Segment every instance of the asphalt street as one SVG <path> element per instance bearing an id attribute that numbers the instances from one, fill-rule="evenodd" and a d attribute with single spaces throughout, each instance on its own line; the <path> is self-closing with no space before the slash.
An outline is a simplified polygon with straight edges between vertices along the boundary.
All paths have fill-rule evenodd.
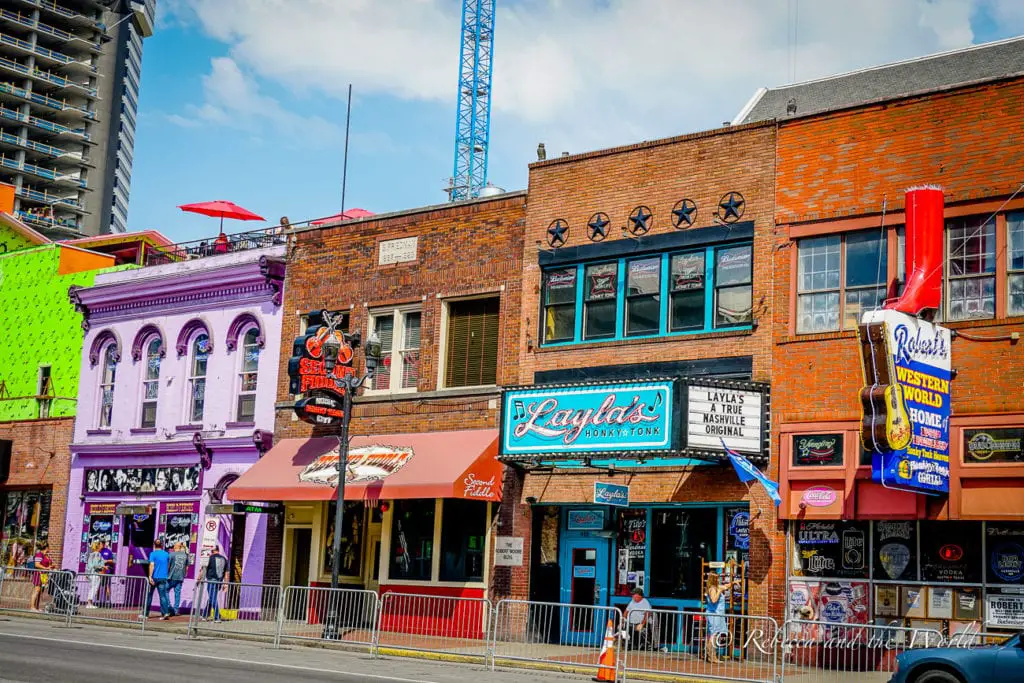
<path id="1" fill-rule="evenodd" d="M 566 683 L 587 679 L 583 677 L 525 671 L 489 671 L 482 666 L 404 658 L 372 659 L 366 654 L 301 647 L 275 649 L 263 644 L 236 641 L 208 640 L 190 641 L 174 634 L 148 633 L 144 636 L 133 630 L 90 626 L 63 627 L 47 621 L 0 616 L 0 683 L 112 683 L 122 681 L 144 681 L 148 683 L 180 683 L 184 681 L 217 681 L 247 683 L 278 681 L 397 683 L 454 683 L 467 681 L 493 683 Z"/>

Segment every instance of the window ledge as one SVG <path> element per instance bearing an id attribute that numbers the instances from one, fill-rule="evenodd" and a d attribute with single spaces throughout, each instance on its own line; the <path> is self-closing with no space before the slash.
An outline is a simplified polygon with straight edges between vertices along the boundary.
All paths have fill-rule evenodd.
<path id="1" fill-rule="evenodd" d="M 132 434 L 146 435 L 147 434 L 156 434 L 158 428 L 154 427 L 148 428 L 132 428 L 128 431 Z"/>
<path id="2" fill-rule="evenodd" d="M 478 396 L 499 396 L 501 392 L 500 388 L 496 386 L 485 386 L 481 387 L 462 387 L 421 392 L 383 393 L 366 394 L 354 397 L 354 403 L 358 404 L 431 399 Z"/>
<path id="3" fill-rule="evenodd" d="M 187 424 L 183 425 L 178 425 L 174 428 L 176 432 L 190 432 L 201 431 L 203 427 L 201 424 Z"/>
<path id="4" fill-rule="evenodd" d="M 255 421 L 238 421 L 236 422 L 227 422 L 225 426 L 228 429 L 247 428 L 251 427 L 255 427 Z"/>
<path id="5" fill-rule="evenodd" d="M 842 330 L 840 331 L 835 331 L 815 333 L 798 334 L 781 338 L 777 343 L 781 345 L 785 344 L 834 340 L 843 339 L 856 339 L 857 334 L 855 330 Z"/>
<path id="6" fill-rule="evenodd" d="M 112 429 L 86 429 L 86 436 L 110 436 L 112 433 Z"/>
<path id="7" fill-rule="evenodd" d="M 603 348 L 612 348 L 639 344 L 664 343 L 687 341 L 695 341 L 736 337 L 751 336 L 758 330 L 753 327 L 744 327 L 736 329 L 726 329 L 708 332 L 692 333 L 674 333 L 662 335 L 639 337 L 628 337 L 624 339 L 585 341 L 577 343 L 573 342 L 563 342 L 540 346 L 533 349 L 537 353 L 547 353 L 570 350 L 583 350 Z"/>

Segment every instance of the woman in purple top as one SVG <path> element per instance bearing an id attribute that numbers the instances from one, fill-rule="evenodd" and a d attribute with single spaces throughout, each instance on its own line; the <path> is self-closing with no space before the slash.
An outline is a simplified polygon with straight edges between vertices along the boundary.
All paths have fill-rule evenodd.
<path id="1" fill-rule="evenodd" d="M 48 573 L 40 570 L 45 570 L 52 567 L 52 562 L 48 555 L 48 545 L 46 541 L 41 541 L 38 546 L 37 551 L 33 559 L 35 570 L 32 574 L 33 590 L 30 601 L 30 609 L 35 612 L 40 612 L 40 602 L 43 588 L 48 578 Z"/>

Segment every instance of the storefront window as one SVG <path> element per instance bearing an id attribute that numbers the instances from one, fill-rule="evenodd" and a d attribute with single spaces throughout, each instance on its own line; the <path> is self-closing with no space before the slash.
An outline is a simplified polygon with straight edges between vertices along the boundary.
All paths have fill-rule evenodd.
<path id="1" fill-rule="evenodd" d="M 341 538 L 341 547 L 339 573 L 342 576 L 358 577 L 361 573 L 361 560 L 362 554 L 364 505 L 361 501 L 345 501 L 344 506 L 343 528 L 345 532 Z M 331 573 L 333 569 L 334 537 L 335 523 L 337 506 L 335 501 L 330 501 L 328 508 L 328 514 L 326 522 L 325 548 L 323 573 Z"/>
<path id="2" fill-rule="evenodd" d="M 484 565 L 484 541 L 486 532 L 487 512 L 488 503 L 484 502 L 458 499 L 444 499 L 443 504 L 441 539 L 441 556 L 440 581 L 483 581 Z"/>
<path id="3" fill-rule="evenodd" d="M 1024 583 L 1024 523 L 1005 522 L 995 523 L 991 522 L 986 525 L 987 578 L 987 582 L 1002 584 L 1019 584 Z"/>
<path id="4" fill-rule="evenodd" d="M 26 562 L 34 556 L 39 543 L 48 539 L 51 498 L 51 491 L 29 490 L 31 491 L 9 491 L 0 495 L 0 563 L 4 566 L 24 566 Z"/>
<path id="5" fill-rule="evenodd" d="M 395 500 L 392 518 L 391 541 L 391 553 L 389 575 L 391 579 L 425 581 L 431 580 L 432 569 L 435 504 L 435 499 Z"/>
<path id="6" fill-rule="evenodd" d="M 886 581 L 914 581 L 918 580 L 917 559 L 917 523 L 913 521 L 879 521 L 874 523 L 873 552 L 874 579 Z"/>
<path id="7" fill-rule="evenodd" d="M 982 578 L 982 543 L 981 526 L 975 522 L 943 522 L 921 521 L 920 526 L 921 580 L 927 582 L 981 583 Z"/>
<path id="8" fill-rule="evenodd" d="M 801 521 L 796 523 L 793 548 L 794 554 L 792 565 L 796 576 L 821 577 L 868 578 L 867 547 L 868 522 L 824 521 Z"/>
<path id="9" fill-rule="evenodd" d="M 714 561 L 717 542 L 717 508 L 696 508 L 692 509 L 654 509 L 652 516 L 651 543 L 651 564 L 652 572 L 649 591 L 650 595 L 665 598 L 696 599 L 701 598 L 702 580 L 702 561 Z"/>
<path id="10" fill-rule="evenodd" d="M 618 517 L 616 551 L 616 595 L 629 595 L 634 588 L 646 585 L 644 573 L 647 553 L 647 509 L 626 509 L 619 511 Z"/>

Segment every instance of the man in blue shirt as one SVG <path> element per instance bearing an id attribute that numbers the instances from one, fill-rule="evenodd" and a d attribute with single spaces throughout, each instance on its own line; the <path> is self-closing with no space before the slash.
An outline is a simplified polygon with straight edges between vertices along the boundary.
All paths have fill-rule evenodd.
<path id="1" fill-rule="evenodd" d="M 158 539 L 154 542 L 154 548 L 149 557 L 149 583 L 157 590 L 159 597 L 161 620 L 168 620 L 171 610 L 168 589 L 168 584 L 170 557 L 164 549 L 162 540 Z"/>

